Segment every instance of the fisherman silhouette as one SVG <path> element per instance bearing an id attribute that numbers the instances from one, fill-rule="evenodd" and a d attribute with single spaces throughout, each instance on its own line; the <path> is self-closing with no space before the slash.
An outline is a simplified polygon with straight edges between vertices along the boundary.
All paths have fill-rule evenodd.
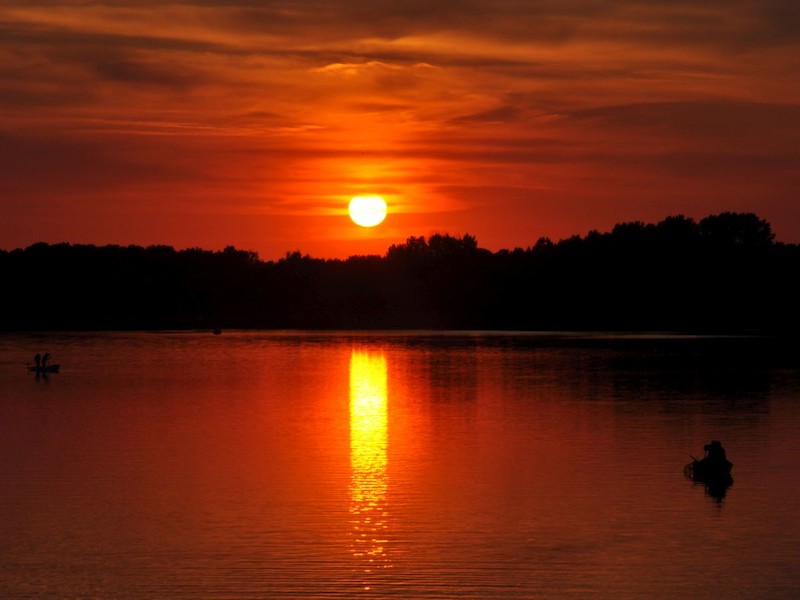
<path id="1" fill-rule="evenodd" d="M 727 462 L 727 458 L 725 450 L 721 444 L 721 442 L 717 440 L 712 440 L 711 443 L 704 446 L 706 453 L 705 457 L 709 463 L 716 465 L 720 465 Z"/>
<path id="2" fill-rule="evenodd" d="M 40 354 L 37 351 L 37 353 L 34 357 L 37 372 L 39 369 L 40 371 L 41 362 L 42 358 Z"/>

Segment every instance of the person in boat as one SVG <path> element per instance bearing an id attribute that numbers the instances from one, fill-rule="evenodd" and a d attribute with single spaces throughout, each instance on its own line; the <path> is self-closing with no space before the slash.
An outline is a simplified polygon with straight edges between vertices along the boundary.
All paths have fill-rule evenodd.
<path id="1" fill-rule="evenodd" d="M 721 465 L 727 463 L 727 458 L 725 450 L 721 444 L 721 442 L 717 440 L 712 440 L 711 444 L 707 444 L 703 447 L 706 453 L 705 457 L 708 462 L 714 465 Z"/>
<path id="2" fill-rule="evenodd" d="M 35 365 L 37 371 L 40 370 L 41 366 L 41 362 L 42 358 L 38 351 L 34 357 Z"/>
<path id="3" fill-rule="evenodd" d="M 45 353 L 41 358 L 41 370 L 45 371 L 47 368 L 47 364 L 51 356 L 50 353 Z"/>

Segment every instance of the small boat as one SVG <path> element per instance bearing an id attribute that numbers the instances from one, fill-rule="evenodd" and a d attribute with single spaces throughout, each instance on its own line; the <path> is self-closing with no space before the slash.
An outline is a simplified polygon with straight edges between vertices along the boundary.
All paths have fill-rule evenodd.
<path id="1" fill-rule="evenodd" d="M 692 462 L 686 465 L 684 469 L 684 476 L 695 484 L 704 486 L 707 494 L 719 503 L 725 498 L 728 488 L 732 485 L 734 481 L 731 475 L 733 464 L 729 461 L 725 460 L 719 461 L 709 461 L 707 458 L 699 459 L 692 457 Z"/>
<path id="2" fill-rule="evenodd" d="M 727 460 L 717 461 L 711 461 L 707 458 L 699 459 L 693 458 L 692 462 L 686 465 L 684 469 L 684 474 L 689 478 L 695 481 L 712 483 L 717 482 L 723 483 L 724 482 L 732 481 L 731 471 L 733 467 L 733 463 Z"/>
<path id="3" fill-rule="evenodd" d="M 58 373 L 60 368 L 60 364 L 51 364 L 53 365 L 48 365 L 44 367 L 29 366 L 28 369 L 29 371 L 34 372 L 38 374 L 49 373 Z"/>

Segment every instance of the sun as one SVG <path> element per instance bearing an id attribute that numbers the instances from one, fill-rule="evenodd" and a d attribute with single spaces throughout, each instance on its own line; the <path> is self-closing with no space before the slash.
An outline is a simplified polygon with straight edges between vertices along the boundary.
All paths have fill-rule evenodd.
<path id="1" fill-rule="evenodd" d="M 384 199 L 378 195 L 364 195 L 353 197 L 349 204 L 349 214 L 354 223 L 363 227 L 372 227 L 378 225 L 385 219 L 387 212 L 387 205 Z"/>

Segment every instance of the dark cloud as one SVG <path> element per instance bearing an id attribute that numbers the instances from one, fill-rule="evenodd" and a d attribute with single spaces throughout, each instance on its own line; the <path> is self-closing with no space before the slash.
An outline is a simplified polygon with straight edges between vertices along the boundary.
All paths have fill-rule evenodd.
<path id="1" fill-rule="evenodd" d="M 492 109 L 457 117 L 451 120 L 452 123 L 492 123 L 516 120 L 521 116 L 522 112 L 519 108 L 510 105 L 506 105 Z"/>
<path id="2" fill-rule="evenodd" d="M 536 42 L 559 44 L 572 40 L 636 40 L 644 44 L 670 41 L 683 44 L 782 45 L 800 40 L 800 5 L 794 0 L 707 0 L 701 3 L 687 0 L 620 0 L 614 3 L 596 0 L 468 0 L 432 2 L 428 0 L 398 0 L 388 3 L 371 3 L 360 0 L 235 0 L 230 2 L 211 0 L 188 0 L 165 3 L 152 0 L 85 3 L 77 0 L 27 0 L 19 3 L 5 3 L 10 6 L 59 8 L 156 11 L 176 7 L 198 11 L 194 18 L 225 30 L 284 36 L 300 45 L 304 40 L 329 41 L 368 37 L 390 39 L 436 32 L 457 32 L 465 35 L 516 42 Z"/>
<path id="3" fill-rule="evenodd" d="M 633 129 L 654 134 L 668 133 L 690 139 L 695 138 L 730 143 L 731 138 L 745 138 L 751 141 L 760 140 L 769 145 L 782 141 L 788 146 L 796 146 L 796 140 L 800 138 L 800 105 L 750 102 L 687 101 L 681 102 L 643 103 L 601 107 L 572 112 L 568 115 L 570 119 L 600 122 L 619 128 Z"/>
<path id="4" fill-rule="evenodd" d="M 138 85 L 152 85 L 179 88 L 187 88 L 208 81 L 209 77 L 198 73 L 189 71 L 185 65 L 168 64 L 163 61 L 157 62 L 150 60 L 139 60 L 128 58 L 112 58 L 98 57 L 94 67 L 97 73 L 104 79 Z"/>
<path id="5" fill-rule="evenodd" d="M 400 111 L 406 111 L 415 109 L 416 107 L 407 103 L 401 103 L 390 101 L 386 101 L 382 102 L 365 102 L 353 103 L 348 107 L 353 111 L 359 113 L 390 113 Z"/>
<path id="6" fill-rule="evenodd" d="M 32 109 L 39 110 L 83 106 L 97 98 L 95 92 L 89 89 L 76 87 L 58 87 L 51 85 L 29 86 L 17 84 L 8 81 L 4 81 L 0 77 L 0 107 L 7 110 L 24 108 L 27 112 Z"/>
<path id="7" fill-rule="evenodd" d="M 0 38 L 7 47 L 28 48 L 32 47 L 51 48 L 69 52 L 77 51 L 84 55 L 91 51 L 99 55 L 111 49 L 178 50 L 200 52 L 231 52 L 230 46 L 205 40 L 192 40 L 174 37 L 150 35 L 132 30 L 125 33 L 115 33 L 55 25 L 32 24 L 24 21 L 0 20 Z M 0 6 L 0 17 L 3 10 Z"/>
<path id="8" fill-rule="evenodd" d="M 623 0 L 613 3 L 590 0 L 541 1 L 531 0 L 435 2 L 410 0 L 387 3 L 366 3 L 354 0 L 325 1 L 312 0 L 305 2 L 195 2 L 188 5 L 211 7 L 219 11 L 231 27 L 279 34 L 314 35 L 316 40 L 332 40 L 365 37 L 397 39 L 407 36 L 444 32 L 456 33 L 486 39 L 494 38 L 508 42 L 529 42 L 560 44 L 576 40 L 634 40 L 644 44 L 676 43 L 684 45 L 722 44 L 730 47 L 745 45 L 780 45 L 797 40 L 800 33 L 800 10 L 795 0 L 768 0 L 761 2 L 746 0 L 711 0 L 701 3 L 678 0 Z"/>
<path id="9" fill-rule="evenodd" d="M 774 43 L 797 43 L 800 39 L 800 4 L 795 0 L 762 0 L 753 4 L 757 17 L 756 22 L 760 24 L 759 33 L 770 37 Z"/>
<path id="10" fill-rule="evenodd" d="M 202 175 L 202 166 L 192 166 L 191 161 L 162 160 L 179 149 L 180 154 L 186 154 L 186 148 L 148 138 L 132 138 L 116 135 L 92 136 L 83 132 L 38 132 L 34 135 L 24 133 L 0 133 L 0 181 L 19 190 L 47 192 L 49 189 L 52 195 L 104 191 L 112 192 L 138 181 L 181 183 L 193 181 Z"/>

